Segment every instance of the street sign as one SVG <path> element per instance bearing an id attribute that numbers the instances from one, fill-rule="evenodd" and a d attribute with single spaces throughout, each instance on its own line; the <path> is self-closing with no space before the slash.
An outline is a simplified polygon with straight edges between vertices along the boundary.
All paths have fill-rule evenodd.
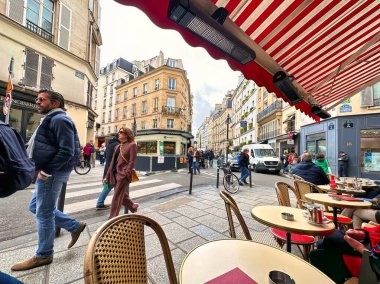
<path id="1" fill-rule="evenodd" d="M 158 156 L 157 164 L 158 162 L 158 164 L 163 163 L 164 163 L 164 156 Z"/>
<path id="2" fill-rule="evenodd" d="M 287 142 L 288 145 L 294 145 L 294 140 L 292 139 L 288 139 Z"/>
<path id="3" fill-rule="evenodd" d="M 348 120 L 344 122 L 343 125 L 344 128 L 353 128 L 354 127 L 354 123 L 352 121 Z"/>
<path id="4" fill-rule="evenodd" d="M 240 121 L 240 127 L 243 128 L 247 128 L 247 121 Z"/>

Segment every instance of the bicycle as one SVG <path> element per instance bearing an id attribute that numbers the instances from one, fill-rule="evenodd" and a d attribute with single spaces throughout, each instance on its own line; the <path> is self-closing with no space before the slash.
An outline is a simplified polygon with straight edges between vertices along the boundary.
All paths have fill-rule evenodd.
<path id="1" fill-rule="evenodd" d="M 79 175 L 84 175 L 88 173 L 91 169 L 91 166 L 89 162 L 84 160 L 80 160 L 76 166 L 74 167 L 74 171 Z"/>
<path id="2" fill-rule="evenodd" d="M 223 183 L 224 188 L 230 193 L 233 193 L 231 194 L 238 192 L 239 188 L 240 188 L 239 179 L 236 175 L 232 173 L 229 162 L 221 168 L 223 171 L 224 172 Z"/>

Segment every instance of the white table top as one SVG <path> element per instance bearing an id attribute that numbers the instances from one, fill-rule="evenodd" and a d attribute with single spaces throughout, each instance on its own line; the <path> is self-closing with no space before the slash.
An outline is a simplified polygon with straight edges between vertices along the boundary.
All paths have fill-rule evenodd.
<path id="1" fill-rule="evenodd" d="M 326 205 L 334 207 L 345 208 L 370 208 L 372 207 L 372 203 L 367 201 L 347 201 L 343 200 L 337 201 L 339 200 L 334 200 L 329 194 L 319 193 L 309 193 L 304 196 L 306 200 Z"/>
<path id="2" fill-rule="evenodd" d="M 306 261 L 285 251 L 266 245 L 250 241 L 231 239 L 226 240 L 219 240 L 206 243 L 196 248 L 187 255 L 182 264 L 180 269 L 179 282 L 185 284 L 199 284 L 207 282 L 237 267 L 258 283 L 269 283 L 269 272 L 273 270 L 283 271 L 292 277 L 296 283 L 334 283 L 331 279 Z"/>

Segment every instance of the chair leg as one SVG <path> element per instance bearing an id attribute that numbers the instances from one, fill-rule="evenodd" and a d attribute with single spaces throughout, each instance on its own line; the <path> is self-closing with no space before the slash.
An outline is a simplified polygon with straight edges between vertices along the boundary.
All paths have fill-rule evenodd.
<path id="1" fill-rule="evenodd" d="M 309 258 L 309 254 L 312 248 L 312 245 L 298 245 L 298 247 L 302 255 L 304 260 L 306 261 L 310 260 L 307 258 Z"/>
<path id="2" fill-rule="evenodd" d="M 283 247 L 286 242 L 287 241 L 285 241 L 274 236 L 274 237 L 276 241 L 280 247 L 280 248 L 284 248 Z"/>

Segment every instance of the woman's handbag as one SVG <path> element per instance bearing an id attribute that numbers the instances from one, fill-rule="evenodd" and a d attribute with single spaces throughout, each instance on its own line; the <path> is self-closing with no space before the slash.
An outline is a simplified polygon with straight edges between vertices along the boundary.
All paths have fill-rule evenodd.
<path id="1" fill-rule="evenodd" d="M 134 182 L 135 182 L 139 181 L 139 177 L 138 177 L 136 172 L 134 168 L 131 173 L 131 183 Z M 121 150 L 122 145 L 120 145 L 120 154 L 123 160 L 128 164 L 128 161 L 127 161 L 122 153 L 122 148 Z"/>

